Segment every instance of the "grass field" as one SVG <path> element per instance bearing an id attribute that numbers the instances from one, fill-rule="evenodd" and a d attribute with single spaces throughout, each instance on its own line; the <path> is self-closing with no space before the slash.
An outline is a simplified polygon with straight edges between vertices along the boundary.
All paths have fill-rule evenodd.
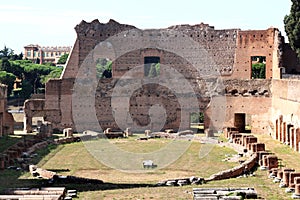
<path id="1" fill-rule="evenodd" d="M 151 185 L 166 179 L 190 177 L 191 176 L 207 177 L 221 170 L 230 168 L 239 164 L 232 162 L 222 162 L 227 154 L 235 154 L 234 150 L 216 145 L 211 150 L 207 156 L 199 159 L 199 150 L 205 145 L 210 145 L 194 141 L 180 158 L 166 168 L 142 173 L 128 173 L 119 171 L 108 167 L 104 165 L 92 156 L 81 142 L 56 146 L 50 146 L 37 152 L 40 156 L 33 162 L 37 162 L 39 167 L 46 169 L 59 171 L 60 175 L 71 175 L 88 178 L 104 180 L 105 184 L 97 185 L 80 185 L 76 184 L 68 185 L 63 185 L 70 189 L 77 189 L 79 192 L 79 199 L 179 199 L 192 199 L 192 187 L 255 187 L 262 199 L 290 199 L 290 195 L 287 194 L 269 179 L 268 180 L 266 171 L 256 171 L 255 177 L 239 178 L 211 182 L 203 185 L 196 186 L 172 187 L 151 187 Z M 131 152 L 147 153 L 163 147 L 170 142 L 166 139 L 159 139 L 144 141 L 136 140 L 136 138 L 131 138 L 127 139 L 115 139 L 110 141 L 121 149 Z M 11 187 L 22 187 L 38 186 L 43 180 L 32 179 L 29 173 L 6 170 L 0 172 L 0 189 Z M 282 145 L 266 136 L 259 135 L 259 141 L 266 142 L 267 148 L 272 147 L 271 151 L 277 153 L 279 157 L 283 159 L 286 166 L 297 168 L 298 170 L 299 154 L 294 152 L 287 147 Z"/>
<path id="2" fill-rule="evenodd" d="M 9 135 L 1 137 L 0 142 L 0 152 L 2 152 L 11 146 L 15 144 L 21 140 L 22 138 L 21 136 Z"/>

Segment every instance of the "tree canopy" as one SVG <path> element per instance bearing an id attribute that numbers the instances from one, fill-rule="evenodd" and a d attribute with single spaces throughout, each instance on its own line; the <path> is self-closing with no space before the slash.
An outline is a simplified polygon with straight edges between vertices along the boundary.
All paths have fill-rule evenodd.
<path id="1" fill-rule="evenodd" d="M 266 75 L 265 77 L 265 67 L 266 69 L 265 65 L 266 67 L 265 63 L 253 63 L 252 66 L 252 78 L 265 79 Z"/>
<path id="2" fill-rule="evenodd" d="M 12 90 L 13 90 L 14 84 L 16 77 L 14 74 L 4 71 L 0 71 L 0 82 L 3 84 L 7 85 L 7 93 L 8 95 L 11 94 Z"/>
<path id="3" fill-rule="evenodd" d="M 0 57 L 1 59 L 5 57 L 8 58 L 12 57 L 14 55 L 14 51 L 12 49 L 8 48 L 5 46 L 4 47 L 1 51 L 0 49 Z"/>
<path id="4" fill-rule="evenodd" d="M 65 54 L 61 56 L 58 61 L 57 64 L 65 64 L 68 58 L 69 54 Z"/>
<path id="5" fill-rule="evenodd" d="M 46 82 L 51 78 L 59 78 L 62 72 L 63 68 L 61 67 L 57 67 L 51 63 L 42 64 L 36 64 L 29 60 L 22 60 L 22 53 L 18 55 L 14 54 L 12 49 L 8 48 L 5 45 L 4 49 L 0 50 L 0 83 L 6 84 L 8 87 L 7 95 L 10 96 L 12 93 L 14 84 L 17 78 L 21 80 L 21 88 L 18 89 L 18 96 L 26 98 L 30 97 L 30 95 L 34 93 L 38 93 L 40 88 L 44 89 Z"/>
<path id="6" fill-rule="evenodd" d="M 293 50 L 295 50 L 299 58 L 300 58 L 300 1 L 298 0 L 290 0 L 292 1 L 292 5 L 290 10 L 290 14 L 284 17 L 285 31 L 289 40 L 289 42 Z"/>

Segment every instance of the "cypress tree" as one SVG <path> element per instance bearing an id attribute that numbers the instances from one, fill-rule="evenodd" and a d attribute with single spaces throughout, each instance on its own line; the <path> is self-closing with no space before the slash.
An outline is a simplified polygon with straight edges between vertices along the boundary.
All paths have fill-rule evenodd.
<path id="1" fill-rule="evenodd" d="M 290 0 L 292 1 L 292 5 L 290 10 L 290 14 L 285 16 L 284 21 L 285 27 L 285 31 L 289 40 L 289 42 L 293 50 L 296 51 L 297 54 L 300 59 L 300 0 Z"/>

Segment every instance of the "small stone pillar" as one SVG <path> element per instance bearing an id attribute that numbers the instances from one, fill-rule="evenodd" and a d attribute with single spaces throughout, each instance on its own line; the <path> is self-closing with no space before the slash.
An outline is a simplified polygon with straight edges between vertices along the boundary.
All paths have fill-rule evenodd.
<path id="1" fill-rule="evenodd" d="M 248 137 L 247 136 L 245 145 L 248 149 L 249 151 L 250 149 L 249 150 L 250 144 L 255 143 L 259 142 L 258 141 L 256 137 L 252 136 Z"/>
<path id="2" fill-rule="evenodd" d="M 67 128 L 63 129 L 64 138 L 65 137 L 72 137 L 73 136 L 73 132 L 72 128 Z"/>
<path id="3" fill-rule="evenodd" d="M 259 165 L 262 166 L 263 166 L 263 156 L 265 155 L 269 155 L 270 153 L 271 152 L 261 151 L 259 152 L 255 152 L 257 153 L 258 161 Z"/>
<path id="4" fill-rule="evenodd" d="M 268 169 L 278 168 L 278 160 L 277 156 L 273 155 L 268 155 L 267 158 L 267 165 Z"/>
<path id="5" fill-rule="evenodd" d="M 104 134 L 107 134 L 111 132 L 111 128 L 107 128 L 104 132 Z"/>
<path id="6" fill-rule="evenodd" d="M 151 133 L 151 130 L 145 130 L 145 135 L 146 137 L 150 137 Z"/>
<path id="7" fill-rule="evenodd" d="M 292 196 L 293 199 L 300 199 L 300 184 L 296 184 L 295 187 L 295 192 Z"/>
<path id="8" fill-rule="evenodd" d="M 265 151 L 265 144 L 263 143 L 257 143 L 257 151 Z"/>
<path id="9" fill-rule="evenodd" d="M 251 149 L 253 153 L 260 152 L 261 151 L 265 151 L 265 144 L 263 143 L 251 143 Z"/>
<path id="10" fill-rule="evenodd" d="M 269 169 L 268 166 L 268 161 L 267 156 L 269 155 L 264 155 L 263 154 L 262 159 L 261 165 L 267 168 L 268 169 Z"/>
<path id="11" fill-rule="evenodd" d="M 284 169 L 283 172 L 283 176 L 281 184 L 280 182 L 280 186 L 281 188 L 285 187 L 289 187 L 289 184 L 290 180 L 289 182 L 290 178 L 289 180 L 290 176 L 290 173 L 294 172 L 296 170 L 292 169 Z"/>
<path id="12" fill-rule="evenodd" d="M 299 150 L 300 137 L 300 130 L 298 127 L 295 131 L 295 140 L 294 144 L 295 143 L 294 149 L 297 153 L 300 149 Z"/>
<path id="13" fill-rule="evenodd" d="M 282 180 L 283 176 L 283 171 L 278 171 L 277 176 L 278 179 L 281 180 Z"/>
<path id="14" fill-rule="evenodd" d="M 53 132 L 52 123 L 51 122 L 47 122 L 45 123 L 46 129 L 46 133 L 47 137 L 48 137 L 52 136 Z"/>
<path id="15" fill-rule="evenodd" d="M 24 132 L 27 133 L 32 133 L 32 118 L 26 115 L 26 112 L 23 120 L 24 124 Z"/>
<path id="16" fill-rule="evenodd" d="M 289 142 L 290 140 L 290 148 L 294 148 L 295 144 L 295 128 L 294 127 L 290 127 L 289 129 L 290 135 Z"/>
<path id="17" fill-rule="evenodd" d="M 294 179 L 294 183 L 295 185 L 300 184 L 300 177 L 295 177 Z"/>
<path id="18" fill-rule="evenodd" d="M 236 131 L 230 131 L 228 134 L 228 138 L 227 136 L 228 139 L 232 138 L 233 133 L 234 134 L 238 134 L 240 132 Z"/>
<path id="19" fill-rule="evenodd" d="M 286 171 L 288 172 L 283 172 L 283 177 L 282 181 L 283 179 L 281 186 L 282 187 L 288 187 L 289 185 L 289 180 L 290 172 Z"/>
<path id="20" fill-rule="evenodd" d="M 131 128 L 126 128 L 125 132 L 125 136 L 128 137 L 128 136 L 132 136 L 132 133 Z"/>
<path id="21" fill-rule="evenodd" d="M 289 187 L 291 188 L 295 188 L 295 184 L 294 179 L 298 177 L 300 177 L 300 173 L 298 172 L 292 172 L 290 173 L 289 182 Z"/>

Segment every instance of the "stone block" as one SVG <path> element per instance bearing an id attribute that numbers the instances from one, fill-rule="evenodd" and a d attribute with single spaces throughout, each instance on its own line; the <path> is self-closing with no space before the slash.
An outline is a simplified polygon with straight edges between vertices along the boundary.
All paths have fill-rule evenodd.
<path id="1" fill-rule="evenodd" d="M 290 175 L 289 179 L 290 183 L 289 181 L 289 187 L 291 188 L 295 188 L 295 183 L 296 185 L 295 181 L 295 178 L 299 178 L 298 177 L 300 178 L 300 173 L 298 172 L 291 172 Z"/>
<path id="2" fill-rule="evenodd" d="M 63 128 L 63 133 L 64 137 L 72 137 L 73 135 L 73 129 L 71 128 L 65 128 L 64 130 Z"/>

